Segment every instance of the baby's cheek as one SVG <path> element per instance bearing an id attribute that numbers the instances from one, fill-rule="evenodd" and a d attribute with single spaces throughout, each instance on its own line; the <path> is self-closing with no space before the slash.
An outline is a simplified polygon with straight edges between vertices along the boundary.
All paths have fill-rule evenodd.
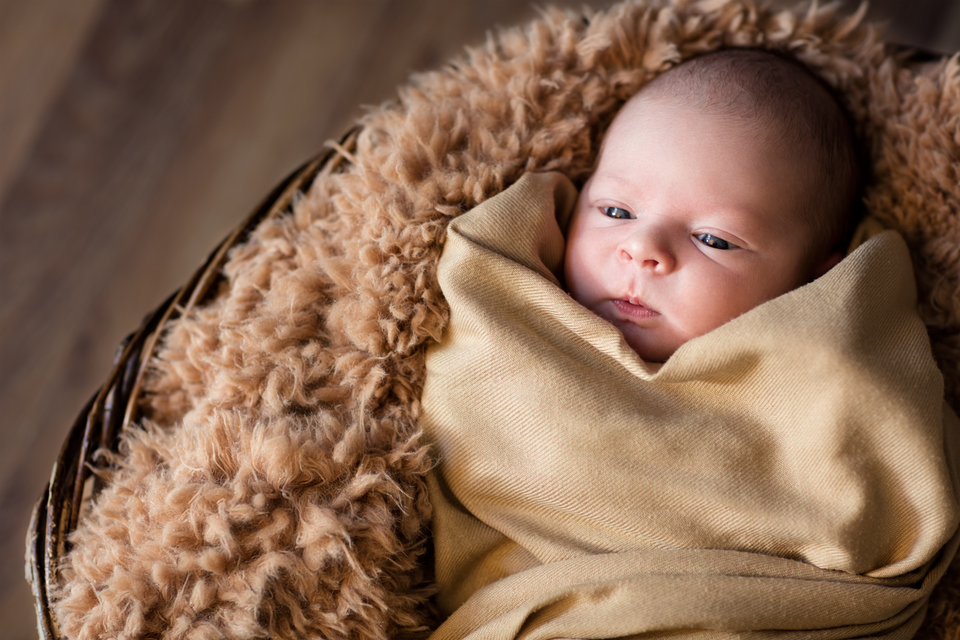
<path id="1" fill-rule="evenodd" d="M 678 337 L 684 342 L 707 333 L 717 328 L 744 313 L 754 306 L 753 302 L 742 297 L 742 291 L 728 291 L 721 287 L 714 287 L 708 290 L 710 294 L 698 297 L 694 304 L 688 306 L 682 310 L 680 318 L 675 318 L 678 329 Z"/>
<path id="2" fill-rule="evenodd" d="M 589 256 L 584 255 L 584 247 L 582 242 L 570 242 L 568 246 L 564 266 L 564 277 L 566 289 L 576 301 L 585 304 L 590 292 L 595 286 L 591 270 L 592 266 Z"/>

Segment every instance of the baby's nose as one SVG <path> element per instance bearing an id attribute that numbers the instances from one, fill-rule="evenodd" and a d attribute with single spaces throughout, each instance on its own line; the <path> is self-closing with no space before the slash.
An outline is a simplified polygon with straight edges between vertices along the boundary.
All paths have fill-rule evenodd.
<path id="1" fill-rule="evenodd" d="M 675 268 L 676 264 L 675 256 L 666 233 L 662 229 L 650 228 L 639 229 L 625 237 L 617 248 L 618 256 L 621 262 L 632 264 L 637 267 L 652 270 L 657 273 L 669 273 Z"/>

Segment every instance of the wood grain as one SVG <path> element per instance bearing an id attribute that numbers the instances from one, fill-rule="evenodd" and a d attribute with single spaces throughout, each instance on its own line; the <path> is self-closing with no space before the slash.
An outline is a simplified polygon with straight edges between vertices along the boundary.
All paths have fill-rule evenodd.
<path id="1" fill-rule="evenodd" d="M 57 0 L 1 0 L 0 5 L 0 84 L 3 94 L 0 104 L 0 200 L 32 143 L 52 100 L 58 93 L 64 78 L 75 62 L 77 53 L 98 13 L 103 0 L 78 0 L 68 3 Z"/>
<path id="2" fill-rule="evenodd" d="M 519 23 L 534 17 L 536 11 L 524 0 L 0 0 L 0 439 L 0 619 L 4 638 L 36 638 L 31 598 L 22 576 L 23 538 L 31 506 L 41 490 L 71 419 L 106 374 L 116 343 L 185 278 L 224 234 L 283 176 L 346 130 L 365 105 L 387 100 L 411 72 L 436 67 L 471 43 L 480 43 L 492 26 Z M 872 15 L 890 19 L 893 39 L 947 51 L 960 49 L 960 5 L 953 0 L 873 1 Z M 582 0 L 557 3 L 579 8 Z"/>

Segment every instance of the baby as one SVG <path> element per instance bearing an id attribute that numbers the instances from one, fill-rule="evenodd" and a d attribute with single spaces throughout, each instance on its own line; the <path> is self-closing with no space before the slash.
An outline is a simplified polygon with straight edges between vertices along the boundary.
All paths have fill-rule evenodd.
<path id="1" fill-rule="evenodd" d="M 568 233 L 565 263 L 566 286 L 574 299 L 620 329 L 630 346 L 647 362 L 664 362 L 684 343 L 719 326 L 750 309 L 818 277 L 839 261 L 858 195 L 859 178 L 852 134 L 842 109 L 821 82 L 795 62 L 760 50 L 726 50 L 690 60 L 653 80 L 622 108 L 605 136 L 594 173 L 582 189 Z"/>
<path id="2" fill-rule="evenodd" d="M 657 77 L 623 107 L 605 136 L 594 173 L 579 193 L 561 173 L 531 173 L 451 223 L 436 274 L 451 312 L 442 339 L 428 350 L 420 425 L 437 461 L 429 479 L 438 610 L 447 618 L 432 640 L 468 637 L 630 637 L 714 629 L 729 633 L 845 628 L 843 638 L 862 634 L 862 620 L 888 620 L 883 630 L 897 628 L 913 601 L 890 605 L 903 575 L 930 565 L 960 523 L 955 467 L 960 453 L 941 407 L 943 387 L 920 319 L 907 247 L 895 233 L 878 233 L 840 262 L 857 206 L 859 180 L 853 138 L 842 109 L 822 84 L 796 62 L 760 51 L 733 50 L 698 57 Z"/>

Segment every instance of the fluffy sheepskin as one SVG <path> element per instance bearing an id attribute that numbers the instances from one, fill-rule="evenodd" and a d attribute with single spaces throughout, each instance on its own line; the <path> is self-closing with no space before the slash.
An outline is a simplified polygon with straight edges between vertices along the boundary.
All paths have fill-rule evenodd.
<path id="1" fill-rule="evenodd" d="M 426 346 L 441 335 L 448 313 L 434 274 L 448 221 L 511 184 L 526 171 L 559 170 L 581 184 L 592 164 L 602 133 L 620 105 L 651 77 L 693 55 L 723 46 L 776 48 L 791 52 L 835 87 L 855 119 L 872 163 L 872 181 L 865 199 L 872 212 L 905 236 L 915 261 L 924 317 L 945 376 L 948 401 L 960 410 L 960 66 L 958 56 L 916 69 L 885 49 L 875 29 L 825 6 L 798 13 L 769 11 L 741 0 L 705 0 L 657 8 L 630 2 L 587 16 L 549 9 L 525 28 L 498 31 L 487 43 L 437 71 L 416 76 L 399 91 L 399 99 L 368 114 L 344 170 L 320 176 L 289 214 L 263 224 L 231 256 L 216 299 L 171 324 L 151 368 L 142 428 L 130 428 L 108 471 L 110 482 L 73 536 L 54 609 L 59 626 L 68 637 L 258 638 L 377 638 L 422 636 L 432 623 L 427 554 L 430 508 L 422 476 L 431 463 L 416 430 Z M 955 563 L 936 593 L 922 638 L 960 638 L 960 564 Z"/>

